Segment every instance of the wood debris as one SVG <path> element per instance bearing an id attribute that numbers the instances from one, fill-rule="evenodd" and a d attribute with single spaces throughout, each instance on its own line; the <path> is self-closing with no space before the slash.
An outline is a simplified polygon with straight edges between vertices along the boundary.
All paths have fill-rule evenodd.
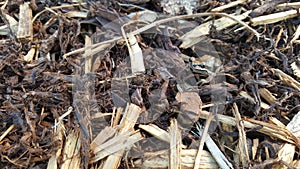
<path id="1" fill-rule="evenodd" d="M 32 11 L 30 7 L 29 6 L 29 2 L 22 4 L 19 9 L 20 10 L 19 17 L 19 22 L 18 27 L 17 38 L 20 40 L 24 40 L 29 41 L 33 39 L 33 34 L 32 17 Z"/>
<path id="2" fill-rule="evenodd" d="M 34 0 L 29 2 L 2 0 L 0 6 L 0 169 L 30 168 L 65 169 L 70 168 L 91 169 L 146 168 L 209 168 L 213 169 L 222 168 L 300 168 L 299 150 L 300 146 L 299 131 L 300 93 L 300 50 L 299 1 L 271 0 L 251 1 L 247 0 L 207 1 L 143 0 L 117 1 L 54 1 Z"/>

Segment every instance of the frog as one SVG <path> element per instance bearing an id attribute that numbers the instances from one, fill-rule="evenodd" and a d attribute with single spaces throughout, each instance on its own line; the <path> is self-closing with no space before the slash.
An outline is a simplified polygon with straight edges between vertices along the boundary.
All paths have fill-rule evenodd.
<path id="1" fill-rule="evenodd" d="M 221 65 L 221 61 L 219 58 L 209 55 L 204 55 L 200 57 L 194 58 L 196 57 L 192 57 L 182 54 L 181 55 L 182 59 L 187 62 L 188 62 L 192 72 L 198 74 L 206 75 L 208 76 L 213 75 L 213 74 Z"/>

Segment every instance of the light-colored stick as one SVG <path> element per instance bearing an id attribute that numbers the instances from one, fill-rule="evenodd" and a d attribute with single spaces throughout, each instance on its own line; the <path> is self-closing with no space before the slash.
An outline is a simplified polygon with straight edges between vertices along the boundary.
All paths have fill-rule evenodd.
<path id="1" fill-rule="evenodd" d="M 170 138 L 171 136 L 170 145 L 170 169 L 180 169 L 181 167 L 180 161 L 181 143 L 181 137 L 180 132 L 178 128 L 177 121 L 176 119 L 172 119 L 171 121 L 170 130 Z"/>
<path id="2" fill-rule="evenodd" d="M 244 121 L 242 119 L 237 106 L 235 102 L 233 105 L 233 109 L 232 110 L 235 116 L 236 120 L 236 122 L 239 134 L 238 146 L 239 154 L 240 159 L 239 159 L 242 163 L 243 168 L 248 168 L 249 160 L 250 162 L 248 151 L 246 139 L 246 134 L 244 128 Z"/>
<path id="3" fill-rule="evenodd" d="M 246 128 L 257 129 L 257 131 L 272 137 L 277 138 L 281 140 L 285 141 L 289 143 L 296 144 L 299 148 L 300 146 L 299 140 L 296 140 L 295 136 L 289 131 L 276 125 L 251 119 L 243 119 L 244 123 L 244 125 Z M 236 126 L 236 122 L 235 118 L 219 114 L 217 114 L 219 122 L 234 126 Z M 205 119 L 207 119 L 209 115 L 210 112 L 205 111 L 201 111 L 200 114 L 200 118 Z"/>
<path id="4" fill-rule="evenodd" d="M 233 165 L 230 163 L 222 152 L 213 140 L 208 134 L 207 137 L 205 141 L 205 143 L 209 151 L 213 157 L 216 161 L 218 165 L 224 169 L 233 169 Z M 195 123 L 197 124 L 196 126 L 199 133 L 197 134 L 202 136 L 203 130 L 199 123 Z M 203 158 L 202 156 L 200 157 Z M 201 160 L 202 163 L 202 159 Z"/>
<path id="5" fill-rule="evenodd" d="M 265 15 L 257 17 L 251 19 L 251 25 L 255 26 L 260 25 L 262 25 L 274 23 L 284 20 L 292 18 L 297 16 L 298 15 L 298 11 L 296 10 L 291 10 L 287 11 Z"/>
<path id="6" fill-rule="evenodd" d="M 14 124 L 10 126 L 0 137 L 0 143 L 2 141 L 11 130 L 13 130 L 14 126 Z"/>
<path id="7" fill-rule="evenodd" d="M 206 140 L 208 134 L 208 130 L 210 123 L 214 116 L 213 117 L 213 113 L 210 113 L 208 116 L 207 120 L 206 118 L 206 123 L 202 134 L 200 138 L 200 143 L 198 149 L 198 150 L 195 161 L 194 168 L 195 169 L 201 168 L 200 167 L 200 163 L 203 150 L 204 144 Z"/>
<path id="8" fill-rule="evenodd" d="M 31 41 L 33 38 L 33 28 L 31 20 L 32 20 L 32 11 L 30 7 L 29 6 L 30 2 L 25 2 L 24 4 L 20 5 L 19 10 L 20 10 L 19 17 L 19 22 L 17 36 L 18 39 L 21 40 Z"/>

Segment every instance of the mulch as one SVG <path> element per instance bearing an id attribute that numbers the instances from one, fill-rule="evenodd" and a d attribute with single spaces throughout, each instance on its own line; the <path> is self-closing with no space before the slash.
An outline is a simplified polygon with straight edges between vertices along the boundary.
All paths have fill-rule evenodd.
<path id="1" fill-rule="evenodd" d="M 55 1 L 33 0 L 29 2 L 1 0 L 0 29 L 0 168 L 6 169 L 21 168 L 63 168 L 208 168 L 300 168 L 299 150 L 300 146 L 300 105 L 300 27 L 299 2 L 282 0 L 258 1 L 254 0 L 200 1 L 146 0 L 92 1 Z"/>

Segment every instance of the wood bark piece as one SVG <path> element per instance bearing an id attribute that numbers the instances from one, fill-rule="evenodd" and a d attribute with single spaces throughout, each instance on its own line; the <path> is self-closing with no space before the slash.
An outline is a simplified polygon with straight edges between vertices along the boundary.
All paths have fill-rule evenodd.
<path id="1" fill-rule="evenodd" d="M 19 10 L 20 10 L 19 17 L 19 23 L 18 27 L 17 38 L 20 40 L 31 41 L 33 38 L 33 34 L 32 17 L 32 11 L 29 5 L 31 3 L 29 2 L 25 2 L 24 4 L 20 5 Z"/>
<path id="2" fill-rule="evenodd" d="M 201 111 L 202 107 L 202 102 L 200 97 L 197 93 L 193 92 L 178 92 L 176 96 L 176 100 L 181 104 L 180 110 L 181 112 L 178 116 L 178 120 L 181 126 L 184 127 L 190 126 L 194 124 L 199 118 L 199 112 Z"/>

